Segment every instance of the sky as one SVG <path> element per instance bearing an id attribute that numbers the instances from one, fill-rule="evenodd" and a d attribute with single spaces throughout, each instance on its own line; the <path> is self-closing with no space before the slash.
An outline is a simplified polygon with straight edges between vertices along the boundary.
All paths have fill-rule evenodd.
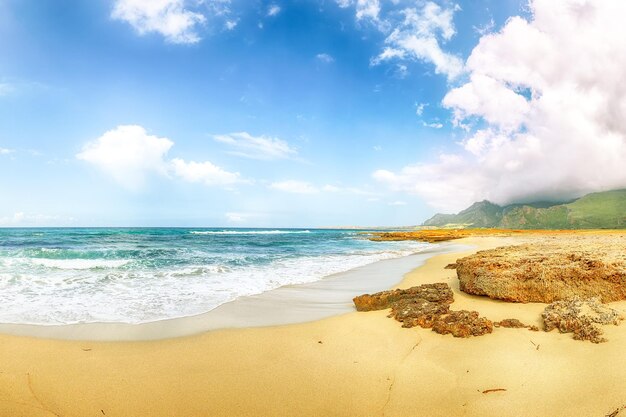
<path id="1" fill-rule="evenodd" d="M 326 227 L 344 225 L 416 225 L 437 212 L 455 212 L 485 198 L 499 204 L 541 200 L 564 200 L 591 192 L 626 187 L 626 31 L 619 17 L 626 15 L 626 2 L 619 0 L 431 0 L 1 0 L 0 5 L 0 226 L 109 226 Z"/>

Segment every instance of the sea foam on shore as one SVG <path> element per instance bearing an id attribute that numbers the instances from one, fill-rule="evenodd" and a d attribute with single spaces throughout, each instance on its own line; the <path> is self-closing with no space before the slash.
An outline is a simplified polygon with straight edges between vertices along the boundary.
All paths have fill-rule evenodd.
<path id="1" fill-rule="evenodd" d="M 3 308 L 0 312 L 0 323 L 14 323 L 43 325 L 98 322 L 121 323 L 141 323 L 204 313 L 239 297 L 257 294 L 286 285 L 314 282 L 330 275 L 382 260 L 397 258 L 421 251 L 430 245 L 417 242 L 371 242 L 355 231 L 303 229 L 93 229 L 0 229 L 0 290 L 3 295 Z"/>

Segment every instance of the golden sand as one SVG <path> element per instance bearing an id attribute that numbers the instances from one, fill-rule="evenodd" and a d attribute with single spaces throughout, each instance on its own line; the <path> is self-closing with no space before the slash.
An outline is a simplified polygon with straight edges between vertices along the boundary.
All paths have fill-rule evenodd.
<path id="1" fill-rule="evenodd" d="M 214 331 L 190 337 L 148 342 L 92 342 L 60 341 L 0 335 L 0 416 L 94 416 L 185 416 L 447 416 L 605 416 L 626 405 L 626 327 L 606 326 L 609 342 L 599 345 L 571 340 L 571 335 L 500 328 L 490 335 L 465 339 L 443 336 L 422 328 L 406 329 L 386 317 L 387 310 L 362 313 L 350 313 L 310 323 L 263 328 Z M 404 288 L 425 283 L 448 282 L 454 290 L 454 309 L 476 310 L 493 320 L 516 318 L 526 323 L 539 325 L 544 304 L 513 304 L 460 293 L 455 271 L 443 267 L 472 252 L 438 255 L 405 277 L 400 286 Z M 517 242 L 519 238 L 471 237 L 462 241 L 484 249 Z M 610 304 L 622 312 L 626 307 L 626 301 Z"/>

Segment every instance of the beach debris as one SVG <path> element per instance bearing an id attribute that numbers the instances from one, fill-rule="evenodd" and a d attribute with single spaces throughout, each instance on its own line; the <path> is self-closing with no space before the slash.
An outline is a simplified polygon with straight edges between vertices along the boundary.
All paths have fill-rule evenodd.
<path id="1" fill-rule="evenodd" d="M 354 302 L 358 311 L 367 311 L 391 308 L 391 312 L 388 317 L 392 317 L 401 322 L 403 327 L 407 328 L 419 326 L 425 328 L 430 328 L 434 331 L 441 334 L 451 334 L 455 337 L 467 337 L 484 335 L 493 331 L 493 323 L 489 320 L 479 316 L 478 312 L 465 310 L 457 311 L 450 311 L 450 305 L 454 300 L 452 291 L 447 283 L 436 283 L 422 285 L 403 290 L 384 291 L 374 294 L 365 294 L 354 298 Z"/>
<path id="2" fill-rule="evenodd" d="M 475 254 L 456 260 L 456 268 L 461 290 L 469 294 L 480 295 L 512 302 L 536 302 L 551 303 L 555 301 L 570 299 L 577 296 L 584 298 L 599 297 L 603 303 L 626 299 L 626 258 L 625 254 L 626 241 L 618 240 L 609 244 L 605 240 L 588 237 L 580 237 L 566 241 L 540 241 L 529 244 L 502 247 L 491 250 L 480 251 Z"/>
<path id="3" fill-rule="evenodd" d="M 513 328 L 526 328 L 532 331 L 537 331 L 540 329 L 536 326 L 532 325 L 527 325 L 521 322 L 520 320 L 516 319 L 505 319 L 498 322 L 494 322 L 494 327 Z"/>
<path id="4" fill-rule="evenodd" d="M 606 417 L 616 417 L 622 410 L 626 409 L 626 405 L 624 406 L 622 406 L 616 409 L 612 412 L 606 415 Z"/>
<path id="5" fill-rule="evenodd" d="M 623 320 L 623 316 L 616 310 L 602 304 L 599 298 L 595 298 L 583 299 L 576 297 L 569 300 L 559 301 L 554 302 L 548 305 L 542 314 L 544 322 L 544 330 L 548 332 L 556 328 L 562 333 L 574 333 L 573 338 L 577 340 L 588 340 L 594 343 L 606 342 L 607 340 L 602 337 L 603 332 L 599 325 L 606 325 L 610 324 L 617 325 Z"/>
<path id="6" fill-rule="evenodd" d="M 481 392 L 484 394 L 495 392 L 498 392 L 507 391 L 507 389 L 501 388 L 494 388 L 492 389 L 488 389 Z"/>

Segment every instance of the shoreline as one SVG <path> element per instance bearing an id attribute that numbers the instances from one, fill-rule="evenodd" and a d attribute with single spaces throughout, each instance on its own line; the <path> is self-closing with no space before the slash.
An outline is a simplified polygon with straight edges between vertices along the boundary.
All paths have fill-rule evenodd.
<path id="1" fill-rule="evenodd" d="M 0 323 L 0 333 L 49 339 L 57 339 L 83 341 L 138 341 L 157 340 L 189 336 L 215 330 L 233 328 L 266 327 L 310 322 L 355 311 L 351 298 L 364 293 L 382 291 L 400 283 L 406 274 L 423 265 L 429 258 L 442 254 L 468 250 L 467 246 L 455 243 L 443 242 L 416 253 L 398 258 L 383 260 L 331 275 L 310 283 L 287 285 L 255 295 L 238 297 L 207 312 L 194 315 L 139 323 L 126 323 L 102 322 L 42 325 L 34 324 Z"/>
<path id="2" fill-rule="evenodd" d="M 146 416 L 156 417 L 253 416 L 336 417 L 465 416 L 474 417 L 512 415 L 527 417 L 567 415 L 581 417 L 621 414 L 625 404 L 626 368 L 622 366 L 626 335 L 622 326 L 604 326 L 609 343 L 595 344 L 573 340 L 570 334 L 501 328 L 486 336 L 458 339 L 417 327 L 408 329 L 387 316 L 388 310 L 355 312 L 304 323 L 267 327 L 222 329 L 186 337 L 148 341 L 109 342 L 54 340 L 0 334 L 0 355 L 6 359 L 0 368 L 0 415 L 16 417 L 51 416 L 78 417 L 102 415 L 109 417 Z M 474 247 L 468 251 L 436 255 L 408 274 L 395 287 L 405 288 L 425 283 L 446 282 L 453 288 L 455 309 L 473 309 L 492 320 L 517 318 L 529 324 L 539 323 L 545 303 L 513 304 L 459 292 L 455 271 L 443 269 L 449 263 L 474 252 L 527 241 L 518 237 L 479 237 L 456 241 Z M 625 302 L 611 303 L 611 307 L 625 311 Z"/>

